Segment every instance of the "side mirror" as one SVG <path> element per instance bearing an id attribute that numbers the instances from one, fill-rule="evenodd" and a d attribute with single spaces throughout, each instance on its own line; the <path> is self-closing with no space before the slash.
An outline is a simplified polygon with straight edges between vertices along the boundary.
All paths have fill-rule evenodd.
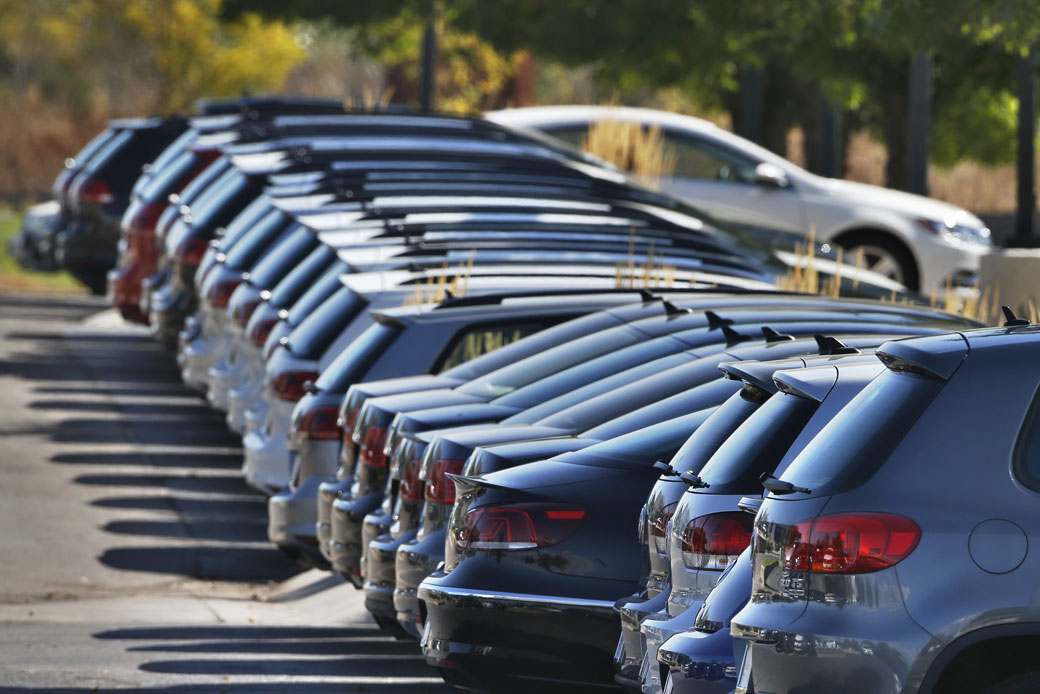
<path id="1" fill-rule="evenodd" d="M 769 163 L 763 162 L 756 166 L 754 180 L 757 185 L 780 189 L 788 187 L 790 184 L 786 174 L 778 167 Z"/>

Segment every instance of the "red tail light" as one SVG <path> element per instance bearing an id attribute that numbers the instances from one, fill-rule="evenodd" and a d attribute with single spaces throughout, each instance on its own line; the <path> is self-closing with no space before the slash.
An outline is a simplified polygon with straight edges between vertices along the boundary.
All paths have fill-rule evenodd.
<path id="1" fill-rule="evenodd" d="M 186 239 L 179 244 L 174 253 L 175 259 L 183 266 L 197 267 L 201 262 L 203 257 L 207 251 L 209 246 L 208 242 L 202 239 Z"/>
<path id="2" fill-rule="evenodd" d="M 658 513 L 648 517 L 648 526 L 649 536 L 653 539 L 654 547 L 659 554 L 666 554 L 668 550 L 668 525 L 677 507 L 677 502 L 674 502 L 661 509 Z"/>
<path id="3" fill-rule="evenodd" d="M 106 204 L 114 201 L 115 197 L 105 182 L 95 178 L 87 178 L 79 187 L 77 194 L 78 199 L 83 203 L 100 204 Z"/>
<path id="4" fill-rule="evenodd" d="M 681 548 L 683 564 L 692 569 L 715 570 L 721 571 L 734 561 L 741 552 L 749 546 L 753 527 L 754 515 L 743 511 L 737 511 L 705 515 L 691 520 L 683 531 Z"/>
<path id="5" fill-rule="evenodd" d="M 365 432 L 361 441 L 359 449 L 359 456 L 362 463 L 367 466 L 377 468 L 386 468 L 388 462 L 384 449 L 387 431 L 385 427 L 369 427 Z"/>
<path id="6" fill-rule="evenodd" d="M 241 278 L 230 279 L 214 282 L 210 287 L 207 293 L 207 299 L 213 308 L 222 309 L 227 307 L 231 296 L 234 291 L 242 282 Z"/>
<path id="7" fill-rule="evenodd" d="M 263 348 L 275 324 L 278 322 L 276 318 L 271 318 L 255 322 L 251 331 L 249 339 L 254 346 L 261 349 Z"/>
<path id="8" fill-rule="evenodd" d="M 337 422 L 338 412 L 338 407 L 322 407 L 307 411 L 299 422 L 299 435 L 301 439 L 332 441 L 339 440 L 341 433 Z"/>
<path id="9" fill-rule="evenodd" d="M 419 477 L 421 462 L 420 460 L 412 460 L 403 466 L 400 489 L 400 494 L 403 499 L 410 501 L 422 501 L 423 497 L 423 484 Z"/>
<path id="10" fill-rule="evenodd" d="M 919 526 L 912 520 L 903 516 L 885 513 L 852 513 L 822 516 L 813 521 L 804 521 L 796 524 L 790 533 L 785 549 L 785 569 L 830 574 L 855 574 L 868 573 L 885 569 L 901 561 L 915 549 L 920 539 L 921 533 Z"/>
<path id="11" fill-rule="evenodd" d="M 436 503 L 451 504 L 455 502 L 456 489 L 453 481 L 446 474 L 460 474 L 465 461 L 442 459 L 435 462 L 428 467 L 425 489 L 425 497 L 427 501 Z"/>
<path id="12" fill-rule="evenodd" d="M 275 396 L 282 400 L 286 401 L 295 402 L 302 398 L 305 393 L 303 386 L 307 381 L 315 381 L 319 375 L 315 372 L 285 372 L 280 374 L 274 379 L 272 388 Z"/>
<path id="13" fill-rule="evenodd" d="M 237 324 L 244 328 L 255 310 L 259 306 L 261 302 L 260 298 L 255 298 L 248 301 L 238 304 L 235 308 L 233 319 Z"/>
<path id="14" fill-rule="evenodd" d="M 576 507 L 564 507 L 541 503 L 522 503 L 511 506 L 497 507 L 493 506 L 479 507 L 468 512 L 462 517 L 461 526 L 454 534 L 456 545 L 461 549 L 484 550 L 517 550 L 532 549 L 555 544 L 567 538 L 582 524 L 586 516 L 586 510 Z"/>

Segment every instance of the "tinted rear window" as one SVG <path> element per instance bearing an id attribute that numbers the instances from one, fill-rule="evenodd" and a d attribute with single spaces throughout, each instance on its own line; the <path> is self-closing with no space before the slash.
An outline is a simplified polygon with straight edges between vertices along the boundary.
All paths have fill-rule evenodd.
<path id="1" fill-rule="evenodd" d="M 211 165 L 207 167 L 184 188 L 180 195 L 181 202 L 191 204 L 202 196 L 206 191 L 226 174 L 231 166 L 230 161 L 224 156 L 214 161 Z"/>
<path id="2" fill-rule="evenodd" d="M 224 235 L 220 238 L 219 246 L 220 250 L 227 252 L 247 234 L 255 224 L 274 209 L 269 199 L 265 196 L 261 196 L 251 202 L 240 212 L 235 216 L 227 226 Z"/>
<path id="3" fill-rule="evenodd" d="M 328 246 L 321 245 L 315 249 L 283 278 L 278 283 L 272 290 L 270 301 L 271 305 L 277 308 L 287 307 L 294 303 L 312 283 L 318 280 L 327 267 L 331 264 L 334 254 Z"/>
<path id="4" fill-rule="evenodd" d="M 175 160 L 160 168 L 156 168 L 154 173 L 140 191 L 141 198 L 150 202 L 162 202 L 166 200 L 169 194 L 178 190 L 186 178 L 194 169 L 198 163 L 196 156 L 190 152 L 182 152 Z"/>
<path id="5" fill-rule="evenodd" d="M 194 228 L 213 227 L 217 226 L 217 220 L 228 212 L 235 203 L 238 196 L 242 195 L 251 185 L 246 177 L 236 171 L 231 176 L 226 186 L 205 203 L 201 200 L 197 202 L 192 211 L 194 219 L 193 224 Z"/>
<path id="6" fill-rule="evenodd" d="M 669 460 L 684 442 L 710 415 L 714 408 L 692 413 L 634 431 L 629 433 L 589 447 L 573 454 L 564 454 L 563 458 L 566 462 L 607 467 L 626 467 L 651 465 L 659 460 Z"/>
<path id="7" fill-rule="evenodd" d="M 711 486 L 706 491 L 719 494 L 736 494 L 757 493 L 761 488 L 759 480 L 763 473 L 772 473 L 820 404 L 815 400 L 784 393 L 778 393 L 773 396 L 735 430 L 708 461 L 699 474 L 703 481 Z"/>
<path id="8" fill-rule="evenodd" d="M 489 373 L 530 355 L 540 353 L 561 344 L 617 324 L 619 320 L 603 312 L 597 312 L 574 319 L 532 335 L 506 349 L 493 352 L 443 372 L 446 376 L 466 380 L 470 380 Z"/>
<path id="9" fill-rule="evenodd" d="M 313 286 L 306 290 L 302 296 L 293 304 L 289 312 L 288 321 L 290 325 L 298 325 L 327 299 L 343 287 L 340 277 L 347 269 L 346 265 L 337 260 L 319 279 Z"/>
<path id="10" fill-rule="evenodd" d="M 337 393 L 345 393 L 350 385 L 362 379 L 379 357 L 403 331 L 403 326 L 374 323 L 349 344 L 345 350 L 323 371 L 316 384 L 322 390 Z"/>
<path id="11" fill-rule="evenodd" d="M 553 319 L 520 321 L 469 326 L 457 332 L 445 349 L 443 357 L 439 359 L 434 371 L 438 373 L 499 349 L 545 328 Z"/>
<path id="12" fill-rule="evenodd" d="M 183 132 L 170 144 L 161 151 L 155 159 L 151 162 L 153 171 L 157 172 L 179 158 L 182 154 L 186 153 L 186 148 L 195 138 L 197 133 L 190 129 Z"/>
<path id="13" fill-rule="evenodd" d="M 520 387 L 587 360 L 624 347 L 644 337 L 643 333 L 627 326 L 614 328 L 568 342 L 509 365 L 469 382 L 458 389 L 462 392 L 490 398 L 499 397 Z"/>
<path id="14" fill-rule="evenodd" d="M 315 235 L 298 224 L 294 224 L 292 232 L 269 251 L 250 271 L 251 277 L 250 281 L 255 287 L 268 288 L 272 286 L 302 261 L 318 242 Z"/>
<path id="15" fill-rule="evenodd" d="M 670 463 L 673 468 L 680 472 L 691 471 L 698 475 L 708 461 L 737 428 L 759 409 L 768 396 L 764 391 L 745 386 L 721 405 L 703 425 L 696 430 L 682 446 Z"/>
<path id="16" fill-rule="evenodd" d="M 75 166 L 81 167 L 92 157 L 99 152 L 104 145 L 110 140 L 116 136 L 117 131 L 110 129 L 105 129 L 89 141 L 74 157 Z"/>
<path id="17" fill-rule="evenodd" d="M 275 238 L 282 233 L 289 223 L 289 219 L 281 210 L 272 210 L 261 218 L 257 223 L 253 225 L 245 235 L 226 252 L 226 267 L 245 270 L 252 266 L 259 257 Z"/>
<path id="18" fill-rule="evenodd" d="M 288 350 L 295 356 L 316 360 L 368 303 L 360 295 L 346 287 L 342 287 L 334 295 L 327 299 L 315 310 L 303 320 L 291 334 L 287 346 Z"/>
<path id="19" fill-rule="evenodd" d="M 123 130 L 119 132 L 113 137 L 105 141 L 94 155 L 84 164 L 83 169 L 90 171 L 96 171 L 103 166 L 124 146 L 132 139 L 131 132 Z"/>
<path id="20" fill-rule="evenodd" d="M 903 372 L 886 371 L 871 382 L 844 407 L 809 443 L 780 478 L 811 490 L 814 495 L 831 494 L 856 485 L 869 478 L 885 461 L 944 385 L 943 381 Z"/>

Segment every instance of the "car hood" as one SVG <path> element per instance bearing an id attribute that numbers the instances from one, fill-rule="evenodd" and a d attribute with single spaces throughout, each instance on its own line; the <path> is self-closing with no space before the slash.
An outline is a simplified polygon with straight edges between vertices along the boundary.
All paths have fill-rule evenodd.
<path id="1" fill-rule="evenodd" d="M 824 179 L 823 193 L 833 199 L 845 203 L 878 208 L 896 212 L 913 218 L 922 217 L 938 221 L 952 220 L 956 223 L 980 227 L 985 225 L 976 216 L 959 207 L 927 197 L 862 183 L 833 179 Z"/>

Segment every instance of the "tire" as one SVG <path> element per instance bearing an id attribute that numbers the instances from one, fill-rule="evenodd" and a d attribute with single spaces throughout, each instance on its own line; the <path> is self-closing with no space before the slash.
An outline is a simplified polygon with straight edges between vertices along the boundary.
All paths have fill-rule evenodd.
<path id="1" fill-rule="evenodd" d="M 1040 671 L 1022 674 L 999 681 L 991 685 L 980 691 L 980 694 L 1033 694 L 1040 691 Z"/>
<path id="2" fill-rule="evenodd" d="M 855 255 L 861 247 L 864 253 L 864 268 L 877 272 L 904 285 L 911 291 L 920 290 L 919 273 L 916 262 L 907 247 L 895 239 L 877 232 L 859 231 L 840 236 L 835 242 L 845 250 L 845 263 L 855 263 Z"/>

